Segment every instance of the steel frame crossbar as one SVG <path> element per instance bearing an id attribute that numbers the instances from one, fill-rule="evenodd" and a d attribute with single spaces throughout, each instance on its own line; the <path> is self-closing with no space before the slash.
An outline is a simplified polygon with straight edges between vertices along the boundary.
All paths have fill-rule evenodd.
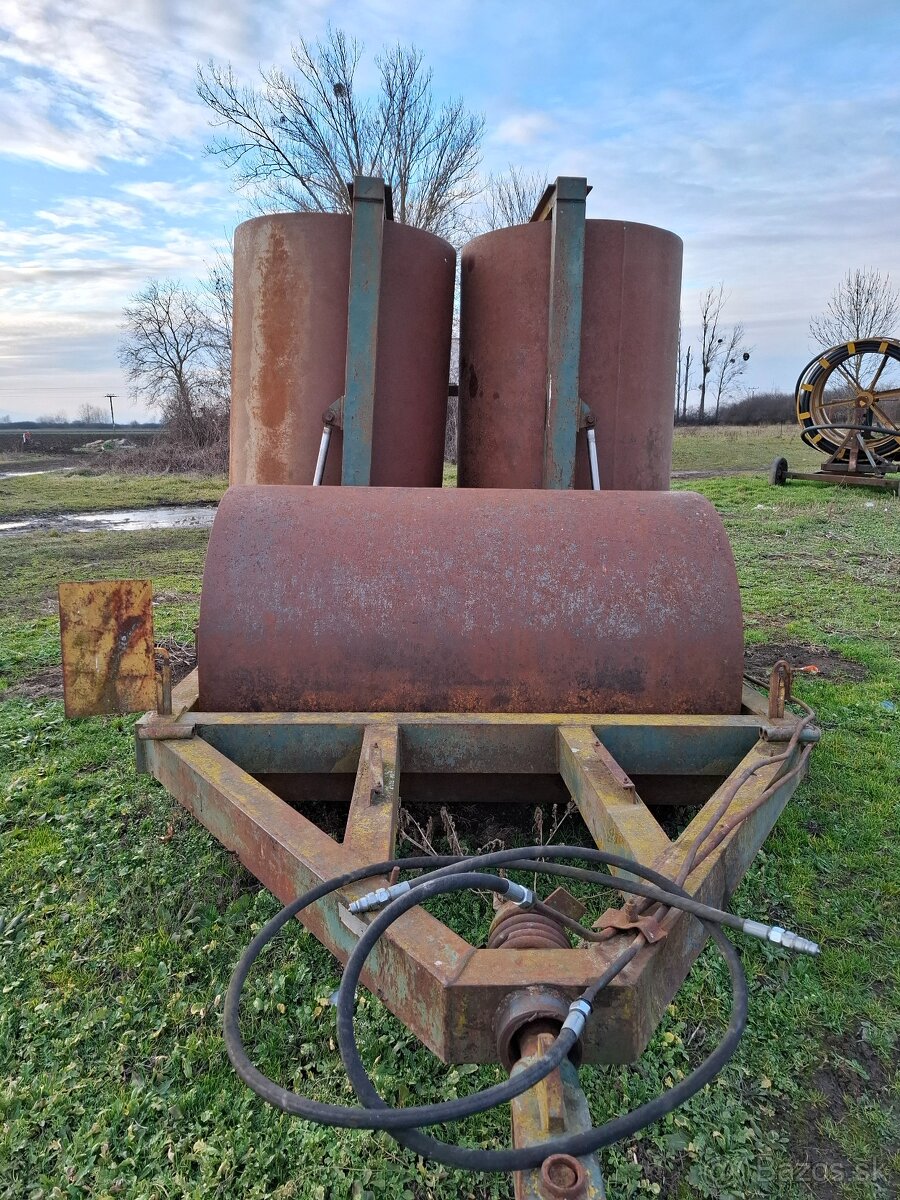
<path id="1" fill-rule="evenodd" d="M 717 906 L 728 901 L 800 780 L 803 771 L 777 782 L 798 764 L 804 741 L 816 740 L 817 730 L 806 728 L 786 763 L 765 761 L 783 753 L 797 724 L 796 717 L 769 718 L 766 698 L 748 686 L 741 714 L 716 716 L 681 715 L 349 713 L 198 713 L 196 671 L 174 690 L 172 717 L 147 713 L 137 727 L 138 767 L 154 776 L 282 902 L 357 866 L 394 857 L 403 774 L 492 775 L 514 772 L 525 777 L 558 771 L 597 845 L 626 855 L 673 876 L 732 779 L 752 763 L 762 764 L 739 790 L 726 814 L 731 821 L 746 810 L 750 815 L 687 877 L 686 890 L 700 901 Z M 494 1016 L 505 997 L 530 986 L 550 987 L 574 999 L 634 934 L 617 934 L 608 941 L 568 950 L 496 950 L 474 947 L 427 912 L 415 908 L 395 923 L 372 955 L 363 981 L 433 1052 L 446 1062 L 497 1062 Z M 681 914 L 664 940 L 644 949 L 602 994 L 583 1039 L 587 1061 L 629 1062 L 640 1055 L 704 943 L 703 929 L 695 919 Z M 325 773 L 355 775 L 345 835 L 337 842 L 256 776 Z M 640 797 L 631 776 L 725 777 L 678 838 L 671 841 Z M 350 914 L 348 904 L 376 884 L 367 880 L 329 896 L 303 914 L 304 925 L 344 962 L 369 918 Z M 771 797 L 754 809 L 763 792 L 772 787 Z"/>

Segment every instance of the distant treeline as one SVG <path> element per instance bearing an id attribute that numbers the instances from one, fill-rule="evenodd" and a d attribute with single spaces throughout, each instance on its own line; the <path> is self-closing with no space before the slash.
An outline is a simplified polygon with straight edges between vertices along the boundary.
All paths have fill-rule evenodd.
<path id="1" fill-rule="evenodd" d="M 69 421 L 55 419 L 51 421 L 43 420 L 7 420 L 0 417 L 0 432 L 8 432 L 16 430 L 28 431 L 81 430 L 94 430 L 99 433 L 108 432 L 120 432 L 126 430 L 158 430 L 162 428 L 161 422 L 145 422 L 131 421 L 127 423 L 117 423 L 113 426 L 110 422 L 86 422 L 76 419 Z"/>
<path id="2" fill-rule="evenodd" d="M 792 423 L 796 420 L 794 395 L 792 393 L 771 391 L 755 393 L 721 407 L 717 420 L 705 419 L 702 424 L 735 425 L 763 425 L 785 423 Z M 679 419 L 675 424 L 698 424 L 697 415 L 689 412 L 686 419 Z"/>

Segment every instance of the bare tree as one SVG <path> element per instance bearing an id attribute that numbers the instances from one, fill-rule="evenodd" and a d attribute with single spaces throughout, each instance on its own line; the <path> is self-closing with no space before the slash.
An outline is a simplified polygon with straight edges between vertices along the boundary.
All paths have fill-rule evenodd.
<path id="1" fill-rule="evenodd" d="M 892 286 L 890 276 L 871 268 L 848 271 L 832 294 L 824 313 L 810 320 L 808 332 L 818 347 L 827 348 L 852 340 L 893 335 L 896 331 L 900 317 L 900 293 Z"/>
<path id="2" fill-rule="evenodd" d="M 233 312 L 233 255 L 220 252 L 208 269 L 208 275 L 202 286 L 201 302 L 206 312 L 210 338 L 210 384 L 215 391 L 221 404 L 227 408 L 230 404 Z"/>
<path id="3" fill-rule="evenodd" d="M 809 335 L 816 346 L 825 349 L 847 342 L 894 335 L 900 322 L 900 293 L 892 286 L 889 274 L 882 274 L 874 268 L 849 270 L 831 295 L 824 313 L 809 320 Z M 861 356 L 855 356 L 846 362 L 845 366 L 860 387 Z"/>
<path id="4" fill-rule="evenodd" d="M 718 421 L 721 403 L 730 396 L 736 383 L 744 373 L 750 357 L 750 349 L 744 345 L 745 331 L 742 323 L 736 323 L 719 343 L 720 351 L 714 367 L 715 397 L 714 421 Z"/>
<path id="5" fill-rule="evenodd" d="M 700 358 L 701 380 L 698 419 L 704 421 L 709 376 L 720 353 L 723 340 L 719 333 L 719 326 L 726 299 L 723 286 L 720 282 L 717 288 L 710 286 L 700 299 L 701 333 Z"/>
<path id="6" fill-rule="evenodd" d="M 692 345 L 684 345 L 684 337 L 683 316 L 679 314 L 676 370 L 675 385 L 675 397 L 674 414 L 676 423 L 680 420 L 685 421 L 687 417 L 687 401 L 692 375 Z"/>
<path id="7" fill-rule="evenodd" d="M 718 420 L 721 403 L 730 395 L 735 383 L 744 373 L 751 352 L 744 345 L 745 331 L 740 322 L 729 329 L 724 326 L 723 315 L 728 297 L 721 283 L 707 289 L 700 298 L 700 341 L 699 352 L 700 374 L 700 394 L 697 419 L 701 422 L 706 419 L 707 401 L 711 396 L 715 401 L 713 420 Z M 683 390 L 683 415 L 686 415 L 690 368 L 690 346 L 687 351 Z"/>
<path id="8" fill-rule="evenodd" d="M 107 423 L 105 407 L 86 402 L 79 407 L 77 417 L 79 423 L 86 425 L 101 425 Z"/>
<path id="9" fill-rule="evenodd" d="M 506 173 L 501 175 L 489 175 L 485 190 L 481 218 L 478 224 L 485 231 L 526 223 L 530 220 L 549 182 L 545 172 L 529 172 L 510 164 Z"/>
<path id="10" fill-rule="evenodd" d="M 210 418 L 221 406 L 214 379 L 215 334 L 211 327 L 208 312 L 195 293 L 173 280 L 151 280 L 123 311 L 124 335 L 119 347 L 118 357 L 134 391 L 160 410 L 177 434 L 198 446 L 204 445 L 211 437 Z"/>
<path id="11" fill-rule="evenodd" d="M 312 43 L 302 40 L 291 48 L 293 72 L 274 67 L 260 71 L 260 87 L 240 85 L 231 68 L 211 61 L 198 71 L 197 93 L 213 112 L 212 124 L 225 131 L 207 149 L 236 171 L 237 187 L 250 189 L 260 212 L 286 208 L 308 211 L 349 211 L 346 183 L 355 175 L 381 175 L 392 186 L 396 220 L 452 237 L 464 209 L 478 193 L 477 170 L 485 118 L 469 112 L 458 97 L 437 105 L 432 92 L 432 75 L 415 46 L 386 48 L 375 60 L 380 80 L 376 97 L 359 96 L 354 83 L 363 45 L 331 26 L 323 40 Z"/>

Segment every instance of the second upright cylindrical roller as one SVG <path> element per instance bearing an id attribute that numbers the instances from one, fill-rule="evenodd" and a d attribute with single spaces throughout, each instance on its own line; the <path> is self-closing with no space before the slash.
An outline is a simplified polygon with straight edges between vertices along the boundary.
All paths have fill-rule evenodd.
<path id="1" fill-rule="evenodd" d="M 594 414 L 602 489 L 666 490 L 669 486 L 683 243 L 673 233 L 647 225 L 609 220 L 586 221 L 580 377 L 580 396 Z M 495 231 L 471 241 L 462 252 L 460 368 L 459 486 L 541 488 L 547 396 L 551 223 L 546 220 Z M 578 438 L 575 484 L 582 489 L 591 487 L 586 439 L 582 431 Z"/>
<path id="2" fill-rule="evenodd" d="M 234 254 L 234 314 L 230 477 L 232 483 L 312 484 L 323 424 L 323 415 L 344 393 L 350 271 L 351 217 L 339 214 L 285 213 L 251 219 L 236 228 Z M 378 485 L 441 486 L 456 253 L 448 242 L 422 230 L 388 221 L 384 223 L 373 423 L 371 483 Z M 332 436 L 323 483 L 341 483 L 342 435 L 337 429 Z"/>

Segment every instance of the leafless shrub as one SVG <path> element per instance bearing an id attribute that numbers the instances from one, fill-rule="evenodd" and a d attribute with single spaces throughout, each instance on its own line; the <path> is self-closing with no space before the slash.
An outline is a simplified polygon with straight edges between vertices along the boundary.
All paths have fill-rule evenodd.
<path id="1" fill-rule="evenodd" d="M 425 854 L 437 857 L 438 853 L 434 845 L 434 824 L 433 817 L 429 816 L 425 829 L 406 808 L 400 807 L 398 821 L 398 836 L 400 840 L 408 843 Z"/>
<path id="2" fill-rule="evenodd" d="M 228 446 L 227 417 L 220 424 L 219 435 L 199 447 L 164 433 L 138 448 L 117 450 L 92 456 L 87 464 L 92 472 L 121 474 L 183 474 L 228 475 Z"/>
<path id="3" fill-rule="evenodd" d="M 757 425 L 772 424 L 795 421 L 795 402 L 792 393 L 774 391 L 752 394 L 728 404 L 721 409 L 718 423 L 730 425 Z"/>

